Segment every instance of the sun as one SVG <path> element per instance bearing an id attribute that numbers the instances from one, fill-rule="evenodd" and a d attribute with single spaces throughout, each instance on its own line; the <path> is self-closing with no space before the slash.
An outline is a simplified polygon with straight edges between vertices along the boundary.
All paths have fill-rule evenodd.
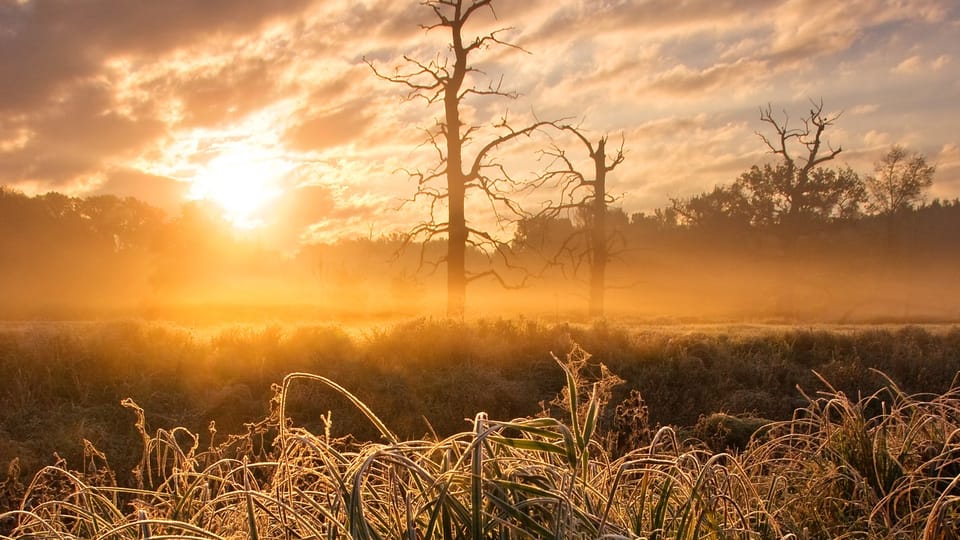
<path id="1" fill-rule="evenodd" d="M 188 197 L 193 200 L 208 200 L 223 209 L 223 217 L 238 229 L 253 229 L 263 225 L 268 213 L 270 204 L 282 194 L 280 180 L 290 169 L 283 160 L 259 155 L 246 149 L 234 149 L 221 154 L 207 163 L 205 167 L 196 174 Z"/>

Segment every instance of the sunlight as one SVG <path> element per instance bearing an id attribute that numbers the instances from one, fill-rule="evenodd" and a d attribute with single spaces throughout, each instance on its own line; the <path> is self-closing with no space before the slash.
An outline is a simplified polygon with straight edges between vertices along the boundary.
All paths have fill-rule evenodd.
<path id="1" fill-rule="evenodd" d="M 225 218 L 237 229 L 252 229 L 263 225 L 271 202 L 280 196 L 282 192 L 278 181 L 290 170 L 289 164 L 282 160 L 266 156 L 258 156 L 247 148 L 237 148 L 225 152 L 212 160 L 195 176 L 189 198 L 195 200 L 207 200 L 222 208 Z"/>

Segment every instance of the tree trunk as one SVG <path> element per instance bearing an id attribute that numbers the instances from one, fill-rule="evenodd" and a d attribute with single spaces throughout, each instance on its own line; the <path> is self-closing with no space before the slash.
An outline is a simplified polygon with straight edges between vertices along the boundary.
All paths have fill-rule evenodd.
<path id="1" fill-rule="evenodd" d="M 447 275 L 447 316 L 461 319 L 465 314 L 466 285 L 481 275 L 494 274 L 499 278 L 494 271 L 469 273 L 465 259 L 471 248 L 489 247 L 500 251 L 500 244 L 485 231 L 472 229 L 466 224 L 465 211 L 467 192 L 486 197 L 494 205 L 503 204 L 519 214 L 516 207 L 502 197 L 498 183 L 513 183 L 512 179 L 487 178 L 483 169 L 497 166 L 486 155 L 507 141 L 530 134 L 541 126 L 552 123 L 539 121 L 521 130 L 510 129 L 505 123 L 494 128 L 504 128 L 504 134 L 496 137 L 485 145 L 469 145 L 479 150 L 472 159 L 464 159 L 465 134 L 480 125 L 465 129 L 461 121 L 459 108 L 463 100 L 469 95 L 513 97 L 513 93 L 499 90 L 499 83 L 491 84 L 489 88 L 476 88 L 473 80 L 467 77 L 472 72 L 483 73 L 467 64 L 469 54 L 492 45 L 514 46 L 498 38 L 499 30 L 464 40 L 463 31 L 467 20 L 478 10 L 488 9 L 495 16 L 492 6 L 493 0 L 421 0 L 419 4 L 430 9 L 438 20 L 434 24 L 422 26 L 428 29 L 450 29 L 452 60 L 445 51 L 434 59 L 423 62 L 404 56 L 406 63 L 416 68 L 406 73 L 398 69 L 393 76 L 381 74 L 370 60 L 363 59 L 379 78 L 406 86 L 410 92 L 407 96 L 423 98 L 431 105 L 442 97 L 445 115 L 436 128 L 428 132 L 429 140 L 440 156 L 440 165 L 426 173 L 420 170 L 410 174 L 420 182 L 414 199 L 422 198 L 431 200 L 429 219 L 414 228 L 408 238 L 425 237 L 425 243 L 446 237 L 446 254 L 437 264 L 445 264 Z M 449 211 L 444 221 L 435 213 L 441 211 L 444 203 Z M 435 181 L 446 180 L 446 190 L 430 185 Z"/>
<path id="2" fill-rule="evenodd" d="M 594 199 L 591 206 L 592 229 L 591 234 L 591 260 L 589 313 L 590 317 L 600 317 L 604 316 L 605 274 L 608 257 L 607 248 L 605 176 L 606 172 L 605 159 L 605 138 L 601 138 L 596 149 L 592 155 L 595 164 Z"/>
<path id="3" fill-rule="evenodd" d="M 455 63 L 451 79 L 444 89 L 447 159 L 448 209 L 447 284 L 447 316 L 453 318 L 463 318 L 465 310 L 466 290 L 466 269 L 465 262 L 467 238 L 468 234 L 465 219 L 465 176 L 463 172 L 462 143 L 460 135 L 461 122 L 459 116 L 460 89 L 465 78 L 467 66 L 467 54 L 463 46 L 460 22 L 451 26 Z M 458 4 L 455 20 L 460 21 L 460 8 Z"/>
<path id="4" fill-rule="evenodd" d="M 449 224 L 447 254 L 447 316 L 453 318 L 463 318 L 465 310 L 466 290 L 466 268 L 465 263 L 467 234 L 464 209 L 465 198 L 463 177 L 451 171 L 448 175 L 449 185 L 449 207 L 448 218 Z M 453 165 L 452 158 L 449 165 Z"/>

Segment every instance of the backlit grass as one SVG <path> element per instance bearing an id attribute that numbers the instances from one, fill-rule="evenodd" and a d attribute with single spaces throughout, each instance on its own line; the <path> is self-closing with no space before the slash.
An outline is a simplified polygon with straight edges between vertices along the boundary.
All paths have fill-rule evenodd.
<path id="1" fill-rule="evenodd" d="M 119 486 L 105 456 L 89 444 L 79 471 L 61 465 L 44 468 L 27 487 L 19 509 L 1 515 L 13 538 L 349 538 L 353 539 L 636 538 L 922 538 L 926 540 L 956 538 L 960 531 L 960 389 L 955 385 L 939 395 L 908 395 L 889 380 L 876 394 L 854 398 L 824 382 L 827 390 L 812 397 L 788 420 L 766 425 L 741 452 L 715 452 L 668 427 L 650 428 L 648 440 L 618 458 L 610 453 L 598 426 L 617 379 L 576 348 L 554 369 L 563 375 L 564 390 L 554 401 L 556 415 L 497 420 L 477 412 L 469 428 L 448 437 L 403 439 L 364 402 L 329 378 L 309 373 L 290 373 L 276 386 L 268 417 L 235 436 L 214 435 L 203 448 L 199 436 L 183 428 L 148 430 L 142 410 L 132 401 L 124 404 L 133 411 L 142 452 L 133 487 Z M 356 444 L 333 436 L 328 429 L 308 430 L 289 416 L 290 397 L 306 386 L 349 402 L 379 435 L 379 441 Z"/>

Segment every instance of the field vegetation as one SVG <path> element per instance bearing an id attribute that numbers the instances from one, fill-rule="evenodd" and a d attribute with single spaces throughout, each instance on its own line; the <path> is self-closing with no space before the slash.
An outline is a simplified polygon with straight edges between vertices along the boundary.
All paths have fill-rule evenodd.
<path id="1" fill-rule="evenodd" d="M 237 327 L 201 332 L 136 322 L 12 327 L 0 333 L 0 363 L 9 380 L 1 389 L 0 456 L 10 466 L 2 488 L 4 533 L 13 537 L 90 538 L 196 537 L 453 538 L 833 538 L 955 538 L 958 502 L 960 332 L 955 328 L 828 329 L 712 328 L 633 329 L 604 324 L 581 326 L 520 320 L 492 320 L 469 323 L 419 320 L 380 330 L 349 331 L 338 327 Z"/>

